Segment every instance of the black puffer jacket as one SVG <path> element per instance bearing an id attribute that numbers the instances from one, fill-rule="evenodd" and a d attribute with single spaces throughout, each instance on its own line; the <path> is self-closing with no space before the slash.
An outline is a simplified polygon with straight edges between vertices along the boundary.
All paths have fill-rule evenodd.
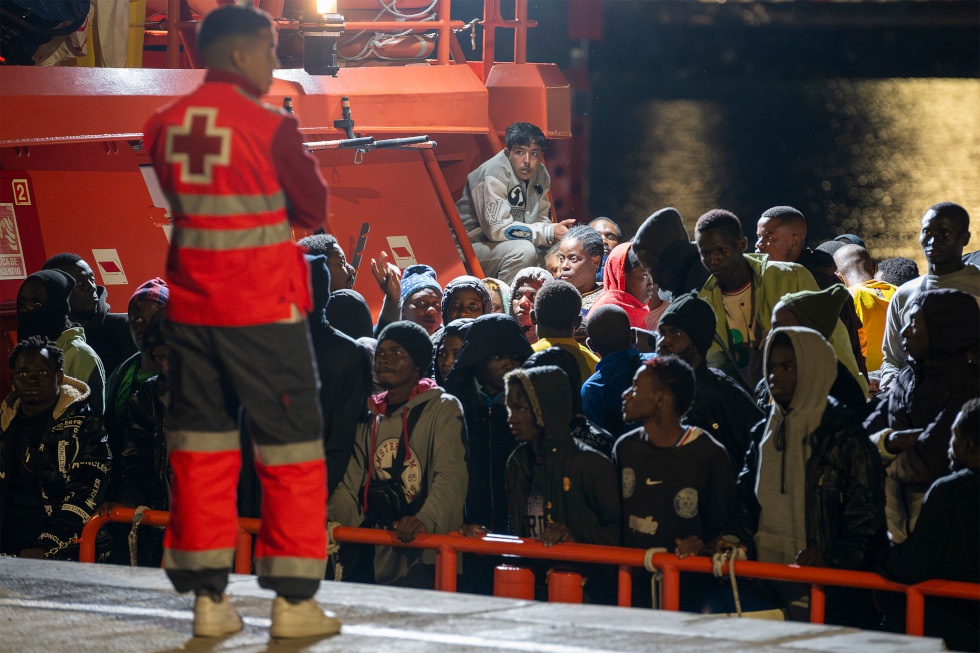
<path id="1" fill-rule="evenodd" d="M 33 441 L 31 454 L 26 463 L 38 482 L 41 503 L 48 516 L 33 546 L 42 549 L 48 558 L 64 559 L 77 556 L 77 545 L 73 545 L 72 539 L 80 536 L 83 527 L 101 503 L 109 476 L 111 462 L 106 433 L 101 418 L 94 414 L 87 400 L 90 391 L 85 384 L 70 377 L 65 377 L 60 397 L 39 441 Z M 20 421 L 18 413 L 19 401 L 13 392 L 0 406 L 0 531 L 17 526 L 6 523 L 4 509 L 9 457 L 12 453 L 10 446 Z"/>
<path id="2" fill-rule="evenodd" d="M 167 388 L 166 383 L 162 376 L 158 375 L 146 381 L 137 384 L 127 403 L 125 411 L 125 423 L 121 439 L 121 448 L 114 461 L 119 470 L 119 486 L 116 501 L 131 503 L 136 506 L 144 505 L 155 510 L 169 510 L 169 476 L 167 451 L 164 430 L 164 424 Z"/>
<path id="3" fill-rule="evenodd" d="M 536 413 L 540 411 L 545 425 L 541 453 L 542 460 L 536 460 L 531 445 L 527 443 L 519 444 L 507 461 L 507 493 L 509 508 L 509 532 L 521 536 L 528 536 L 524 529 L 526 522 L 528 498 L 534 485 L 534 474 L 541 474 L 537 485 L 542 488 L 546 523 L 566 524 L 576 542 L 616 546 L 620 545 L 620 490 L 616 471 L 611 459 L 572 437 L 569 426 L 572 402 L 566 374 L 555 366 L 544 366 L 512 372 L 507 381 L 520 377 L 529 396 Z"/>
<path id="4" fill-rule="evenodd" d="M 847 569 L 871 569 L 879 553 L 887 546 L 883 466 L 879 455 L 850 413 L 829 397 L 820 426 L 809 435 L 810 455 L 806 462 L 805 499 L 807 547 L 818 547 L 829 567 Z M 761 421 L 754 430 L 743 470 L 738 482 L 738 512 L 723 532 L 737 536 L 743 544 L 751 545 L 759 523 L 761 508 L 755 492 L 759 462 L 759 445 L 766 423 Z M 754 551 L 750 545 L 750 557 L 754 557 Z"/>

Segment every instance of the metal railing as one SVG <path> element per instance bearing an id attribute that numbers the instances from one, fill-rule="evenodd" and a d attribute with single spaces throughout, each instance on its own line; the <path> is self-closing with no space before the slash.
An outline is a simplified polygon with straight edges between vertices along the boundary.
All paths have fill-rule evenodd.
<path id="1" fill-rule="evenodd" d="M 436 550 L 435 590 L 456 592 L 458 554 L 464 553 L 611 565 L 618 567 L 618 606 L 631 606 L 632 584 L 631 569 L 645 567 L 647 552 L 641 549 L 570 543 L 546 547 L 538 541 L 492 534 L 479 538 L 468 538 L 455 533 L 447 535 L 421 534 L 408 544 L 400 542 L 393 531 L 345 527 L 334 528 L 333 537 L 338 542 Z M 980 602 L 980 584 L 941 580 L 932 580 L 912 585 L 896 583 L 870 572 L 745 561 L 732 562 L 737 576 L 809 584 L 811 588 L 810 619 L 811 623 L 823 623 L 825 614 L 825 587 L 832 586 L 878 590 L 906 594 L 906 634 L 924 635 L 925 596 L 962 599 Z M 663 573 L 663 609 L 679 611 L 680 572 L 713 574 L 712 560 L 705 557 L 689 557 L 681 559 L 670 553 L 655 553 L 649 556 L 652 566 Z M 135 509 L 114 508 L 110 514 L 94 516 L 85 526 L 80 541 L 80 562 L 95 562 L 95 537 L 107 522 L 132 522 Z M 251 574 L 252 552 L 252 535 L 259 532 L 260 519 L 239 518 L 239 532 L 236 543 L 235 573 Z M 165 526 L 170 514 L 162 511 L 144 511 L 141 525 Z"/>

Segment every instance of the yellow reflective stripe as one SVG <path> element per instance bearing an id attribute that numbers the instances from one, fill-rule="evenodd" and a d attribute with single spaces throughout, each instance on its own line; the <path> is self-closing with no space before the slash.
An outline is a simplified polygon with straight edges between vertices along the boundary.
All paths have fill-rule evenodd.
<path id="1" fill-rule="evenodd" d="M 240 446 L 240 439 L 238 430 L 220 431 L 174 430 L 166 430 L 166 438 L 168 451 L 215 452 L 239 450 Z"/>
<path id="2" fill-rule="evenodd" d="M 271 578 L 296 578 L 323 579 L 326 571 L 326 559 L 316 559 L 293 557 L 276 556 L 270 557 L 256 558 L 254 562 L 256 576 Z"/>
<path id="3" fill-rule="evenodd" d="M 169 569 L 191 571 L 209 569 L 230 569 L 234 561 L 235 548 L 228 548 L 198 551 L 187 551 L 171 549 L 165 549 L 163 558 L 164 568 Z"/>
<path id="4" fill-rule="evenodd" d="M 266 466 L 271 466 L 304 463 L 310 461 L 325 460 L 324 447 L 322 439 L 312 441 L 277 445 L 259 445 L 255 447 L 257 460 Z"/>
<path id="5" fill-rule="evenodd" d="M 241 229 L 200 229 L 184 227 L 176 227 L 173 232 L 173 244 L 181 247 L 214 251 L 242 249 L 282 244 L 291 241 L 291 231 L 287 222 L 283 221 L 275 224 Z"/>
<path id="6" fill-rule="evenodd" d="M 284 192 L 280 190 L 270 195 L 219 195 L 167 193 L 166 197 L 173 212 L 186 215 L 203 215 L 220 217 L 227 216 L 253 214 L 278 211 L 284 209 L 286 205 L 286 197 Z"/>

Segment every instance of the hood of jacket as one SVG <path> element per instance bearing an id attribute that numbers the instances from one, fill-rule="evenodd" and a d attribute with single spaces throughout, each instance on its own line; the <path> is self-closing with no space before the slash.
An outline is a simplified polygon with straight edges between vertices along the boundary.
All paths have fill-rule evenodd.
<path id="1" fill-rule="evenodd" d="M 66 375 L 60 389 L 59 397 L 52 411 L 53 418 L 57 420 L 66 413 L 72 405 L 86 400 L 90 394 L 90 390 L 87 384 L 77 379 Z M 20 400 L 14 390 L 3 401 L 2 408 L 0 408 L 0 429 L 6 430 L 19 409 Z"/>
<path id="2" fill-rule="evenodd" d="M 558 366 L 546 365 L 527 369 L 519 368 L 507 374 L 505 384 L 508 389 L 515 383 L 519 384 L 528 396 L 538 426 L 544 429 L 544 437 L 541 448 L 546 455 L 572 443 L 570 424 L 572 417 L 572 392 L 566 374 Z"/>
<path id="3" fill-rule="evenodd" d="M 778 334 L 783 334 L 788 337 L 793 347 L 796 360 L 797 382 L 795 393 L 790 403 L 789 411 L 783 411 L 779 404 L 774 404 L 777 411 L 791 413 L 795 416 L 807 413 L 819 412 L 813 427 L 818 425 L 827 401 L 830 389 L 837 375 L 837 361 L 833 348 L 817 331 L 804 327 L 784 327 L 773 330 L 767 339 L 764 350 L 763 369 L 767 389 L 771 392 L 769 380 L 769 357 L 773 342 Z"/>
<path id="4" fill-rule="evenodd" d="M 489 313 L 476 318 L 470 325 L 467 331 L 461 348 L 457 355 L 455 362 L 448 376 L 447 382 L 460 385 L 466 377 L 472 377 L 475 373 L 475 366 L 490 357 L 510 355 L 516 357 L 523 363 L 533 352 L 517 321 L 509 315 Z"/>
<path id="5" fill-rule="evenodd" d="M 403 407 L 409 409 L 421 402 L 427 401 L 430 397 L 427 393 L 434 391 L 438 394 L 442 394 L 442 390 L 431 377 L 423 377 L 413 389 L 410 394 L 409 399 Z M 384 392 L 370 396 L 368 402 L 368 406 L 372 413 L 383 416 L 388 415 L 388 390 Z"/>
<path id="6" fill-rule="evenodd" d="M 307 255 L 305 257 L 310 268 L 311 276 L 311 284 L 313 292 L 313 307 L 308 318 L 311 326 L 316 327 L 320 326 L 325 320 L 325 309 L 330 298 L 330 276 L 327 264 L 327 257 L 323 255 Z"/>

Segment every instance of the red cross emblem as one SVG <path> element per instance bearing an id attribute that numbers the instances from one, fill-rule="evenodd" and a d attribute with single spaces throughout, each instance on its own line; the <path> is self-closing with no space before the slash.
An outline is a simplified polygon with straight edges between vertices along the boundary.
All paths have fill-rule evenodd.
<path id="1" fill-rule="evenodd" d="M 185 112 L 183 124 L 169 127 L 167 133 L 165 159 L 169 164 L 180 164 L 180 179 L 182 183 L 208 184 L 212 182 L 212 170 L 214 165 L 228 165 L 230 161 L 231 129 L 224 127 L 215 127 L 215 121 L 218 109 L 213 107 L 190 107 Z"/>

